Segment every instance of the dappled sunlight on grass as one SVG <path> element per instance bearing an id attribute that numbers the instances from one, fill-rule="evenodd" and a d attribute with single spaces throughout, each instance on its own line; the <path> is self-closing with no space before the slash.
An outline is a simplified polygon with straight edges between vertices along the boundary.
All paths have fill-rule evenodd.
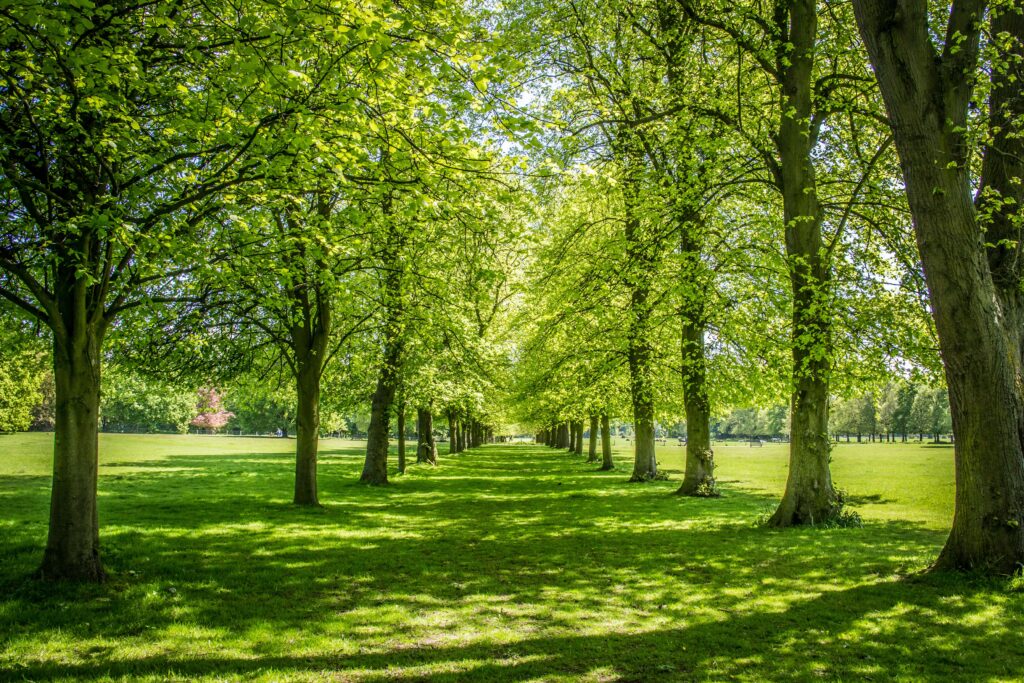
<path id="1" fill-rule="evenodd" d="M 674 497 L 675 481 L 626 484 L 627 467 L 604 473 L 568 454 L 529 446 L 488 447 L 441 459 L 438 467 L 415 466 L 384 488 L 357 485 L 362 444 L 326 443 L 320 474 L 322 509 L 290 506 L 293 467 L 288 440 L 106 436 L 100 485 L 104 559 L 113 576 L 107 586 L 46 586 L 26 579 L 43 551 L 48 493 L 45 477 L 33 474 L 47 458 L 45 438 L 20 440 L 20 451 L 0 465 L 0 582 L 0 677 L 78 680 L 196 678 L 215 680 L 519 680 L 576 681 L 859 678 L 1010 678 L 1024 668 L 1017 637 L 1024 625 L 1024 593 L 1007 591 L 1005 582 L 916 575 L 941 547 L 951 499 L 943 452 L 901 446 L 837 448 L 846 488 L 865 521 L 864 528 L 768 530 L 755 526 L 785 477 L 785 453 L 778 446 L 718 448 L 725 497 L 711 500 Z M 911 510 L 903 520 L 893 510 Z"/>

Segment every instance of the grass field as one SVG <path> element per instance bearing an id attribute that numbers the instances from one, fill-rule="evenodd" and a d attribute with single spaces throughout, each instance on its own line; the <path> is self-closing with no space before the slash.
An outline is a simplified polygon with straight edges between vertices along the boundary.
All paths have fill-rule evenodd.
<path id="1" fill-rule="evenodd" d="M 1024 592 L 1017 581 L 917 575 L 937 553 L 951 518 L 952 452 L 949 447 L 844 444 L 835 450 L 833 475 L 865 522 L 863 528 L 768 531 L 755 524 L 781 492 L 786 474 L 784 446 L 717 446 L 723 497 L 712 501 L 672 497 L 677 480 L 628 485 L 628 444 L 618 443 L 620 470 L 604 474 L 565 453 L 527 445 L 492 446 L 441 459 L 437 468 L 415 466 L 386 489 L 358 486 L 362 443 L 325 441 L 320 471 L 322 510 L 291 507 L 292 440 L 215 437 L 104 435 L 101 444 L 100 502 L 104 561 L 113 578 L 104 586 L 50 586 L 27 579 L 40 558 L 46 530 L 50 437 L 43 435 L 0 436 L 0 679 L 19 680 L 547 680 L 1020 680 L 1024 672 Z M 660 450 L 662 464 L 678 481 L 682 449 L 673 445 Z"/>

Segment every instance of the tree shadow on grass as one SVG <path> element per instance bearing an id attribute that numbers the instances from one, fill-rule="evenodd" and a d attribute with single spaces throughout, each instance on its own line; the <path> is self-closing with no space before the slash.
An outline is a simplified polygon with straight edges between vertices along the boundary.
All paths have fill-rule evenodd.
<path id="1" fill-rule="evenodd" d="M 279 454 L 172 458 L 190 474 L 179 478 L 144 464 L 127 479 L 101 483 L 104 557 L 115 578 L 109 586 L 45 586 L 7 574 L 0 602 L 0 642 L 47 642 L 54 631 L 86 644 L 101 636 L 143 646 L 137 655 L 77 652 L 61 665 L 22 655 L 12 673 L 32 679 L 229 674 L 246 678 L 270 672 L 340 672 L 344 678 L 460 680 L 515 680 L 561 673 L 641 680 L 714 676 L 789 679 L 870 676 L 893 651 L 907 676 L 936 671 L 955 674 L 975 666 L 998 675 L 998 663 L 980 654 L 1023 626 L 1019 614 L 1008 624 L 978 624 L 993 600 L 993 585 L 894 580 L 894 573 L 920 568 L 941 544 L 944 534 L 910 523 L 869 524 L 865 529 L 769 531 L 752 527 L 753 518 L 772 498 L 737 488 L 723 501 L 670 497 L 672 481 L 626 487 L 615 474 L 600 477 L 544 453 L 484 448 L 433 468 L 416 468 L 391 488 L 373 489 L 355 484 L 359 463 L 341 458 L 320 468 L 325 511 L 291 507 L 291 456 Z M 198 655 L 186 636 L 174 636 L 182 624 L 220 634 L 219 639 L 264 628 L 275 636 L 269 641 L 213 642 Z M 22 493 L 21 519 L 36 528 L 45 522 L 45 500 L 35 485 Z M 302 642 L 321 632 L 333 634 L 328 644 L 306 644 L 310 656 L 291 656 L 284 635 Z M 18 543 L 19 556 L 26 554 L 26 534 L 0 541 L 0 553 Z"/>
<path id="2" fill-rule="evenodd" d="M 504 681 L 601 673 L 605 680 L 629 681 L 715 679 L 755 679 L 792 680 L 927 677 L 930 671 L 941 671 L 948 677 L 984 678 L 1017 675 L 1023 662 L 1015 624 L 972 624 L 989 587 L 939 581 L 882 582 L 829 591 L 792 601 L 784 610 L 723 608 L 717 615 L 688 618 L 684 615 L 657 628 L 640 632 L 529 636 L 513 640 L 447 644 L 443 637 L 406 642 L 385 651 L 313 655 L 219 656 L 214 652 L 192 657 L 146 656 L 126 661 L 99 661 L 69 665 L 27 664 L 11 671 L 32 681 L 66 677 L 89 680 L 112 677 L 227 675 L 249 678 L 264 675 L 313 673 L 362 680 Z M 945 618 L 941 631 L 933 627 L 936 613 Z"/>

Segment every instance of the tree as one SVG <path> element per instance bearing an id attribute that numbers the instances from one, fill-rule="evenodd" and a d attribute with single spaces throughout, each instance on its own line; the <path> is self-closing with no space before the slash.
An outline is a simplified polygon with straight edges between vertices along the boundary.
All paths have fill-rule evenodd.
<path id="1" fill-rule="evenodd" d="M 925 0 L 854 0 L 855 16 L 885 103 L 900 159 L 950 393 L 957 479 L 954 520 L 949 538 L 934 565 L 938 569 L 971 569 L 1008 574 L 1024 561 L 1024 420 L 1022 314 L 1019 205 L 1024 197 L 1024 138 L 1019 134 L 1024 111 L 1020 95 L 1021 57 L 1024 52 L 1024 17 L 1019 3 L 955 0 L 941 14 L 945 38 L 935 27 L 936 14 Z M 974 92 L 988 72 L 988 101 L 981 131 L 971 109 L 979 105 Z M 985 64 L 982 60 L 982 33 L 992 37 Z M 972 158 L 980 139 L 981 171 Z"/>
<path id="2" fill-rule="evenodd" d="M 2 330 L 0 334 L 0 432 L 13 432 L 27 430 L 33 423 L 34 410 L 43 401 L 42 388 L 46 374 L 42 358 L 43 354 L 36 343 L 19 335 Z"/>
<path id="3" fill-rule="evenodd" d="M 863 433 L 871 435 L 876 433 L 878 425 L 878 411 L 875 402 L 875 397 L 873 392 L 867 392 L 857 399 L 857 424 L 858 442 Z"/>
<path id="4" fill-rule="evenodd" d="M 835 359 L 836 254 L 842 250 L 850 219 L 861 215 L 855 207 L 890 144 L 877 134 L 870 99 L 863 98 L 864 66 L 840 46 L 848 43 L 850 24 L 836 7 L 819 17 L 815 3 L 808 0 L 781 1 L 769 7 L 752 3 L 682 2 L 678 3 L 688 19 L 714 32 L 717 50 L 734 68 L 736 100 L 713 99 L 699 108 L 736 130 L 762 163 L 766 176 L 763 180 L 777 190 L 782 206 L 781 227 L 790 289 L 791 413 L 790 467 L 785 494 L 769 525 L 813 524 L 839 514 L 840 502 L 831 481 L 828 429 L 829 395 Z M 855 131 L 857 140 L 870 139 L 875 150 L 864 156 L 859 142 L 849 146 L 842 137 Z M 846 171 L 829 177 L 848 164 Z"/>
<path id="5" fill-rule="evenodd" d="M 243 434 L 273 434 L 279 432 L 286 436 L 295 430 L 295 401 L 289 389 L 277 385 L 276 379 L 268 377 L 241 376 L 234 379 L 228 386 L 225 397 L 225 407 L 234 415 L 229 424 L 229 428 L 237 430 Z"/>
<path id="6" fill-rule="evenodd" d="M 883 389 L 878 411 L 878 421 L 879 427 L 887 436 L 896 433 L 898 429 L 900 405 L 900 386 L 893 382 L 888 382 Z"/>
<path id="7" fill-rule="evenodd" d="M 172 3 L 159 6 L 81 3 L 45 5 L 26 0 L 4 6 L 0 39 L 6 47 L 0 116 L 0 195 L 6 218 L 0 256 L 0 295 L 49 327 L 53 338 L 56 429 L 50 527 L 40 575 L 49 579 L 103 580 L 96 502 L 97 436 L 102 351 L 108 335 L 129 310 L 168 301 L 201 298 L 184 276 L 192 264 L 208 257 L 203 246 L 227 196 L 285 164 L 292 137 L 283 126 L 302 110 L 302 99 L 318 86 L 301 72 L 303 38 L 312 33 L 289 8 L 275 5 L 240 13 L 216 3 Z M 276 42 L 293 48 L 277 52 L 283 63 L 266 59 Z"/>
<path id="8" fill-rule="evenodd" d="M 167 382 L 145 377 L 126 368 L 115 366 L 104 370 L 105 379 L 100 408 L 101 425 L 104 431 L 132 431 L 186 433 L 196 414 L 196 393 Z M 209 429 L 208 424 L 198 425 Z"/>
<path id="9" fill-rule="evenodd" d="M 858 418 L 857 401 L 852 400 L 837 401 L 830 412 L 830 427 L 833 432 L 837 434 L 844 434 L 848 442 L 850 434 L 857 431 Z"/>
<path id="10" fill-rule="evenodd" d="M 234 414 L 223 408 L 223 396 L 216 388 L 204 388 L 197 391 L 198 400 L 195 406 L 197 413 L 190 423 L 194 427 L 208 431 L 216 432 L 226 426 Z"/>

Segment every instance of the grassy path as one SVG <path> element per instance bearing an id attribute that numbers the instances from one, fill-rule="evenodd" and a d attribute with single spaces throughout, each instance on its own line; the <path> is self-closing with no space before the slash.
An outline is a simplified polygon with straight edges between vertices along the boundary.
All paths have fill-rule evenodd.
<path id="1" fill-rule="evenodd" d="M 361 462 L 359 444 L 327 442 L 321 466 L 323 510 L 300 510 L 290 506 L 291 461 L 288 441 L 181 437 L 105 437 L 100 489 L 105 560 L 115 577 L 106 587 L 48 587 L 24 580 L 41 553 L 47 505 L 46 454 L 30 437 L 0 437 L 0 679 L 59 680 L 530 680 L 550 681 L 936 679 L 1015 680 L 1024 670 L 1024 595 L 1002 582 L 902 577 L 926 565 L 942 541 L 942 504 L 926 510 L 916 502 L 922 489 L 944 488 L 943 475 L 918 462 L 851 451 L 843 468 L 879 470 L 849 486 L 865 507 L 864 529 L 766 531 L 753 526 L 771 500 L 779 454 L 736 452 L 726 471 L 726 497 L 709 501 L 676 498 L 673 481 L 627 486 L 623 471 L 602 474 L 563 452 L 528 446 L 491 446 L 442 459 L 438 468 L 416 467 L 385 489 L 354 484 Z M 921 480 L 893 485 L 894 473 Z"/>

